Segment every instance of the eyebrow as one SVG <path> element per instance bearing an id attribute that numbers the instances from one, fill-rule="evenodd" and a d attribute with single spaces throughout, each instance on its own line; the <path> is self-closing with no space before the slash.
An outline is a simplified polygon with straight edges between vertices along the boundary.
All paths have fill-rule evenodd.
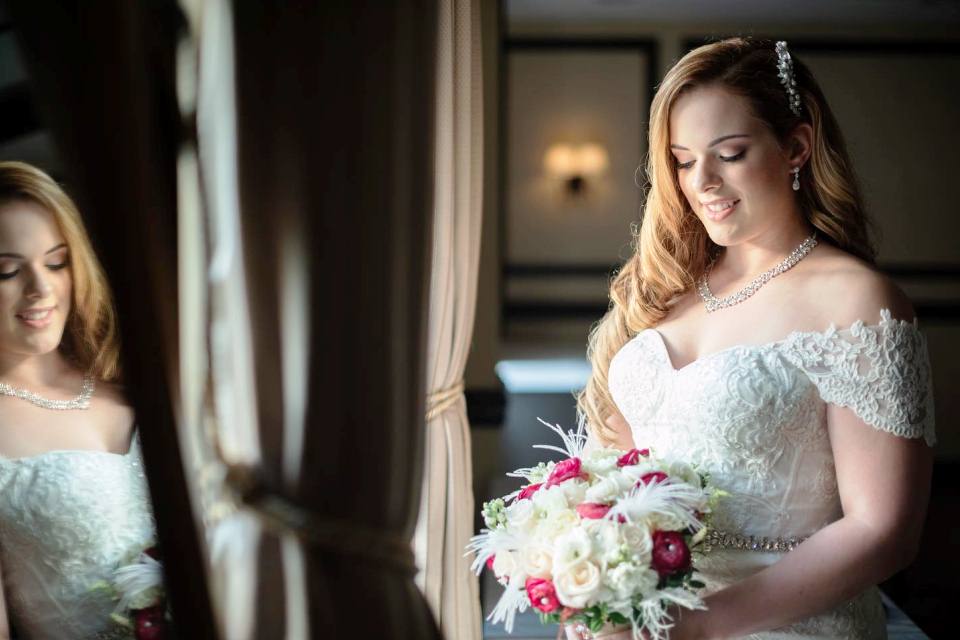
<path id="1" fill-rule="evenodd" d="M 7 252 L 3 252 L 5 253 L 0 253 L 0 258 L 5 258 L 24 259 L 24 256 L 22 254 Z M 66 243 L 62 243 L 45 252 L 45 255 L 48 255 L 57 251 L 64 248 L 68 248 Z"/>
<path id="2" fill-rule="evenodd" d="M 732 134 L 720 137 L 714 140 L 709 143 L 708 148 L 712 147 L 719 143 L 732 138 L 751 137 L 747 134 Z M 685 150 L 689 151 L 689 149 L 685 147 L 676 144 L 672 144 L 669 146 L 673 149 Z"/>

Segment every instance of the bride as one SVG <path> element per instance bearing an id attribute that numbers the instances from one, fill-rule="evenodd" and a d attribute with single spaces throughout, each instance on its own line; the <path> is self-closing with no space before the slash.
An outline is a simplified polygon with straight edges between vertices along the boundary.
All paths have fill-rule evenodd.
<path id="1" fill-rule="evenodd" d="M 646 447 L 702 466 L 717 486 L 729 492 L 715 514 L 709 549 L 694 561 L 706 586 L 706 610 L 676 612 L 671 639 L 748 637 L 765 639 L 886 638 L 885 618 L 876 584 L 908 565 L 916 555 L 928 500 L 935 432 L 931 381 L 926 345 L 907 297 L 875 268 L 865 212 L 841 133 L 821 91 L 807 67 L 791 57 L 785 43 L 735 37 L 695 49 L 677 63 L 661 83 L 652 104 L 647 172 L 651 185 L 634 253 L 611 285 L 612 308 L 591 334 L 592 378 L 578 401 L 591 426 L 591 446 Z M 590 637 L 588 632 L 567 626 L 567 637 Z M 613 631 L 596 637 L 626 638 L 629 634 Z"/>
<path id="2" fill-rule="evenodd" d="M 0 637 L 32 638 L 131 638 L 133 633 L 110 620 L 116 604 L 102 584 L 111 582 L 113 570 L 149 545 L 155 533 L 132 414 L 117 383 L 119 350 L 115 315 L 106 279 L 95 256 L 74 203 L 49 176 L 28 164 L 0 161 L 0 467 L 0 578 L 7 601 L 0 600 Z"/>

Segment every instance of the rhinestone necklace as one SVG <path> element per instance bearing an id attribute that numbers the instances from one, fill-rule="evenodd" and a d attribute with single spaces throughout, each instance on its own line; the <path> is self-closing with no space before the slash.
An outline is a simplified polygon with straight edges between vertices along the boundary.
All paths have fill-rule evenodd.
<path id="1" fill-rule="evenodd" d="M 53 410 L 82 410 L 88 408 L 95 387 L 94 378 L 87 373 L 84 377 L 80 393 L 75 398 L 68 400 L 50 400 L 28 390 L 13 387 L 0 381 L 0 395 L 5 395 L 22 399 L 40 407 Z"/>
<path id="2" fill-rule="evenodd" d="M 772 268 L 764 272 L 755 278 L 741 290 L 723 298 L 716 298 L 711 292 L 708 285 L 708 276 L 717 258 L 710 262 L 705 272 L 699 280 L 697 285 L 698 291 L 706 305 L 706 311 L 711 312 L 723 308 L 732 306 L 744 301 L 751 296 L 761 287 L 774 277 L 790 269 L 813 249 L 817 243 L 816 233 L 807 238 L 781 262 Z"/>

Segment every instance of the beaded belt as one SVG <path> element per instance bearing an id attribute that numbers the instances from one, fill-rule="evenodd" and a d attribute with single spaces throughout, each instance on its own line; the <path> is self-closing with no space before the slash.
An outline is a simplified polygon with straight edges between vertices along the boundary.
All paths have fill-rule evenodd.
<path id="1" fill-rule="evenodd" d="M 774 538 L 759 536 L 748 536 L 715 529 L 709 529 L 703 541 L 705 545 L 705 551 L 709 551 L 713 548 L 719 548 L 760 551 L 786 552 L 791 551 L 808 538 L 808 536 L 780 537 Z"/>

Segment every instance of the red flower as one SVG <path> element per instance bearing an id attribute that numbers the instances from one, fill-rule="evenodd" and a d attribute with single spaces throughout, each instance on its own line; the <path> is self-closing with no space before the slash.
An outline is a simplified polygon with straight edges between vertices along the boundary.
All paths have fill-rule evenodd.
<path id="1" fill-rule="evenodd" d="M 541 487 L 543 483 L 537 483 L 528 485 L 522 488 L 517 498 L 517 501 L 531 498 Z"/>
<path id="2" fill-rule="evenodd" d="M 550 613 L 561 607 L 555 591 L 554 585 L 550 580 L 530 577 L 526 579 L 525 587 L 528 597 L 532 606 L 545 613 Z"/>
<path id="3" fill-rule="evenodd" d="M 661 578 L 686 570 L 690 567 L 690 553 L 682 534 L 678 532 L 655 531 L 652 536 L 653 545 L 651 566 L 656 570 Z"/>
<path id="4" fill-rule="evenodd" d="M 664 473 L 659 471 L 655 471 L 643 475 L 635 486 L 647 485 L 651 483 L 659 483 L 664 481 L 669 477 Z"/>
<path id="5" fill-rule="evenodd" d="M 489 557 L 486 562 L 486 566 L 489 570 L 493 571 L 493 566 L 495 558 L 495 554 Z"/>
<path id="6" fill-rule="evenodd" d="M 555 486 L 567 480 L 579 477 L 581 476 L 581 460 L 578 458 L 570 458 L 556 464 L 546 482 L 547 487 Z"/>
<path id="7" fill-rule="evenodd" d="M 134 611 L 134 618 L 135 636 L 136 640 L 163 640 L 167 637 L 166 630 L 166 622 L 164 614 L 164 607 L 162 604 Z"/>
<path id="8" fill-rule="evenodd" d="M 629 451 L 617 460 L 617 466 L 620 467 L 629 466 L 638 464 L 640 457 L 649 457 L 649 449 L 643 449 L 639 450 L 635 448 Z"/>
<path id="9" fill-rule="evenodd" d="M 599 519 L 604 517 L 610 509 L 610 505 L 595 503 L 582 503 L 576 506 L 576 511 L 583 519 Z"/>

